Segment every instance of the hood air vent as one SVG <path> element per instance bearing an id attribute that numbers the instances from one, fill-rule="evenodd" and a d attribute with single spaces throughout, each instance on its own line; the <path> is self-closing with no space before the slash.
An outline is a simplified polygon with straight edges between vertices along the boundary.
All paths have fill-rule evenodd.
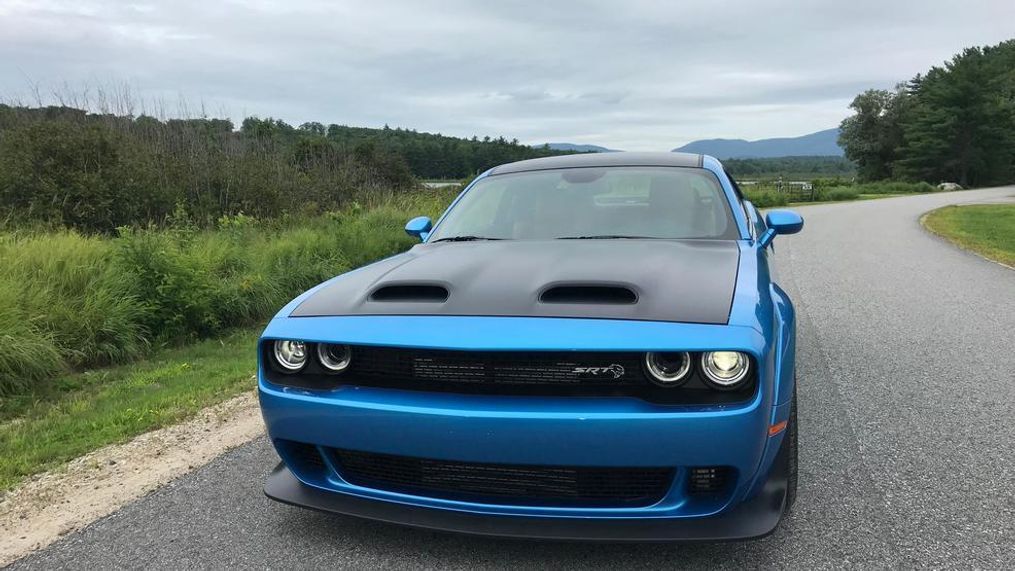
<path id="1" fill-rule="evenodd" d="M 419 285 L 407 284 L 386 286 L 379 288 L 370 295 L 370 300 L 377 302 L 427 302 L 442 303 L 448 300 L 449 292 L 445 287 L 437 285 Z"/>
<path id="2" fill-rule="evenodd" d="M 637 296 L 630 288 L 619 286 L 605 286 L 565 285 L 550 288 L 544 291 L 539 298 L 541 303 L 549 303 L 598 304 L 633 304 L 637 302 Z"/>

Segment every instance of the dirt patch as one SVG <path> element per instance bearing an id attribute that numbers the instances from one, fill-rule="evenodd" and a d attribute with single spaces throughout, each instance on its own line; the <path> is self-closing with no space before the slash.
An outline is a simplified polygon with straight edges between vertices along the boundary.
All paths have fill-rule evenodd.
<path id="1" fill-rule="evenodd" d="M 0 499 L 0 567 L 54 542 L 59 538 L 115 511 L 127 503 L 208 462 L 229 449 L 245 443 L 264 433 L 264 428 L 257 404 L 256 393 L 250 392 L 206 409 L 189 421 L 141 435 L 126 443 L 105 447 L 72 461 L 60 469 L 37 475 Z"/>

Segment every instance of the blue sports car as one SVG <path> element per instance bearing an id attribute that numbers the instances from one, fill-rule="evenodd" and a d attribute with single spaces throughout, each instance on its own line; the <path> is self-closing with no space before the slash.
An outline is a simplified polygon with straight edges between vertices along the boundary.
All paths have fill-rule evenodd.
<path id="1" fill-rule="evenodd" d="M 804 221 L 791 211 L 771 211 L 763 218 L 714 157 L 676 153 L 602 153 L 543 158 L 502 165 L 483 173 L 462 192 L 435 225 L 426 217 L 411 219 L 405 230 L 422 241 L 408 251 L 333 278 L 292 300 L 268 325 L 259 342 L 259 396 L 267 431 L 282 461 L 266 481 L 265 493 L 275 500 L 304 507 L 434 529 L 501 536 L 602 540 L 705 540 L 751 538 L 771 533 L 794 501 L 797 469 L 794 308 L 773 278 L 774 236 L 799 232 Z"/>

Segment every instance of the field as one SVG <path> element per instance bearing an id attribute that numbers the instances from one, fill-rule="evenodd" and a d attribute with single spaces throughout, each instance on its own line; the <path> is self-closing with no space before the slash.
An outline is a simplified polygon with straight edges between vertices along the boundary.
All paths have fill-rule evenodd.
<path id="1" fill-rule="evenodd" d="M 748 199 L 759 208 L 777 207 L 795 203 L 824 202 L 836 202 L 910 194 L 937 192 L 937 188 L 927 183 L 889 182 L 875 182 L 856 184 L 849 184 L 837 179 L 816 179 L 811 182 L 813 189 L 809 191 L 790 190 L 786 188 L 779 190 L 774 181 L 762 181 L 755 185 L 742 187 Z"/>
<path id="2" fill-rule="evenodd" d="M 924 218 L 924 223 L 927 228 L 960 246 L 1007 265 L 1015 267 L 1015 204 L 984 204 L 982 205 L 948 206 L 934 211 Z"/>

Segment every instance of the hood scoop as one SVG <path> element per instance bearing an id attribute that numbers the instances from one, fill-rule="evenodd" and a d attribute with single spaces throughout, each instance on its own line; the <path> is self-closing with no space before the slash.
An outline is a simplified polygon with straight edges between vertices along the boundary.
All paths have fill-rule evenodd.
<path id="1" fill-rule="evenodd" d="M 449 296 L 449 291 L 444 286 L 427 284 L 401 284 L 384 286 L 373 291 L 369 297 L 370 301 L 377 302 L 398 302 L 421 303 L 445 303 Z"/>
<path id="2" fill-rule="evenodd" d="M 305 299 L 289 315 L 293 317 L 372 315 L 484 316 L 613 319 L 718 324 L 727 324 L 734 296 L 740 255 L 738 242 L 721 240 L 505 240 L 501 241 L 419 244 L 406 252 L 346 274 L 320 287 Z"/>
<path id="3" fill-rule="evenodd" d="M 633 290 L 624 286 L 602 285 L 587 285 L 574 284 L 570 285 L 560 285 L 551 287 L 543 291 L 539 298 L 540 303 L 557 304 L 632 304 L 637 303 L 637 296 Z"/>

